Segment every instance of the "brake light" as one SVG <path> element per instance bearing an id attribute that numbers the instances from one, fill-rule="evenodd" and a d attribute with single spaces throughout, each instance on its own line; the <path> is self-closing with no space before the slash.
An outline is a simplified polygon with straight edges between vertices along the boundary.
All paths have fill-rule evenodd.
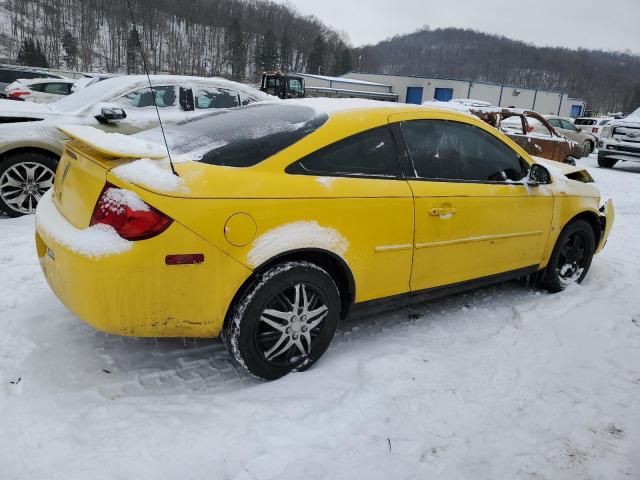
<path id="1" fill-rule="evenodd" d="M 598 127 L 594 127 L 593 129 L 592 127 L 592 133 L 597 133 L 599 129 Z"/>
<path id="2" fill-rule="evenodd" d="M 111 184 L 106 183 L 97 201 L 91 218 L 90 225 L 104 224 L 113 227 L 122 238 L 133 241 L 148 239 L 158 235 L 167 229 L 174 220 L 146 203 L 132 191 L 120 189 Z"/>
<path id="3" fill-rule="evenodd" d="M 8 93 L 9 98 L 21 98 L 25 96 L 27 96 L 31 94 L 31 92 L 27 91 L 25 91 L 15 90 Z"/>

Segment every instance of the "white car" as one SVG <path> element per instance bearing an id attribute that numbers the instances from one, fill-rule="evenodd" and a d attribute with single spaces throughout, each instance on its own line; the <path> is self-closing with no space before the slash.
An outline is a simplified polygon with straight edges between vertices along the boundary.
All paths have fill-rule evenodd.
<path id="1" fill-rule="evenodd" d="M 115 77 L 98 82 L 50 104 L 39 104 L 9 100 L 0 100 L 0 210 L 11 216 L 33 213 L 40 198 L 52 185 L 54 174 L 66 137 L 57 127 L 61 125 L 90 125 L 108 132 L 132 134 L 158 126 L 156 103 L 164 124 L 170 124 L 221 108 L 232 108 L 259 101 L 274 101 L 274 97 L 242 84 L 218 78 L 171 76 L 151 76 L 152 90 L 145 75 Z"/>
<path id="2" fill-rule="evenodd" d="M 584 132 L 590 133 L 599 140 L 600 138 L 603 127 L 613 120 L 613 117 L 580 117 L 575 120 L 574 124 L 578 127 Z"/>
<path id="3" fill-rule="evenodd" d="M 627 161 L 640 163 L 640 108 L 639 108 L 625 118 L 611 120 L 602 130 L 598 146 L 598 163 L 600 167 L 607 168 L 611 168 L 620 161 L 625 162 Z"/>
<path id="4" fill-rule="evenodd" d="M 5 93 L 8 98 L 15 100 L 21 100 L 39 103 L 49 103 L 54 102 L 72 93 L 72 87 L 76 81 L 72 79 L 19 79 L 5 87 Z"/>

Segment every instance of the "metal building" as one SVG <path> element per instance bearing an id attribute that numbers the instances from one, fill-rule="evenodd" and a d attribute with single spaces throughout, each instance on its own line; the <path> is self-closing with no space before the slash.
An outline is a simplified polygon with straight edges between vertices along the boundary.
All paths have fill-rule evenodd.
<path id="1" fill-rule="evenodd" d="M 320 75 L 296 73 L 296 75 L 303 77 L 305 81 L 305 85 L 306 95 L 310 97 L 362 98 L 390 101 L 398 102 L 398 94 L 392 92 L 392 85 L 342 77 L 333 77 Z"/>
<path id="2" fill-rule="evenodd" d="M 389 88 L 388 92 L 396 94 L 399 102 L 419 104 L 428 100 L 448 101 L 454 98 L 474 99 L 489 102 L 496 106 L 521 108 L 533 110 L 543 114 L 577 117 L 583 114 L 585 106 L 585 100 L 570 98 L 567 93 L 552 91 L 522 88 L 517 86 L 443 78 L 435 78 L 416 76 L 406 76 L 386 74 L 375 74 L 351 72 L 339 78 L 348 79 L 361 82 L 362 89 L 365 89 L 365 82 Z"/>

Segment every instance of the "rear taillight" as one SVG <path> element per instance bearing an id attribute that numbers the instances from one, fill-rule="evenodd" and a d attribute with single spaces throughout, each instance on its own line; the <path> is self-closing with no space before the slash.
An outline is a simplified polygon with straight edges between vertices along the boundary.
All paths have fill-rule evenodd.
<path id="1" fill-rule="evenodd" d="M 24 91 L 16 90 L 17 91 L 12 91 L 8 93 L 9 98 L 22 98 L 31 94 L 32 93 L 28 91 Z"/>
<path id="2" fill-rule="evenodd" d="M 104 224 L 113 227 L 122 238 L 129 240 L 142 240 L 151 238 L 165 231 L 173 221 L 170 217 L 144 202 L 132 191 L 117 188 L 108 182 L 103 189 L 94 208 L 90 225 Z"/>
<path id="3" fill-rule="evenodd" d="M 593 129 L 592 127 L 592 133 L 596 133 L 600 130 L 599 129 L 598 127 L 594 127 Z"/>

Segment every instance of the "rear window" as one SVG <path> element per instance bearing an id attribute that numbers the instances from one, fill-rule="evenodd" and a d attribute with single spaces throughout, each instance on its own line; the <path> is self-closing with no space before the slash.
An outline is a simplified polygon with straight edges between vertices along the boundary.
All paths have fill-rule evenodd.
<path id="1" fill-rule="evenodd" d="M 183 154 L 197 153 L 201 162 L 213 165 L 237 167 L 249 167 L 257 164 L 290 146 L 321 127 L 329 117 L 308 107 L 291 105 L 284 102 L 259 104 L 234 109 L 218 111 L 204 117 L 165 127 L 168 142 L 172 153 Z M 135 136 L 162 143 L 161 133 L 157 128 Z"/>

